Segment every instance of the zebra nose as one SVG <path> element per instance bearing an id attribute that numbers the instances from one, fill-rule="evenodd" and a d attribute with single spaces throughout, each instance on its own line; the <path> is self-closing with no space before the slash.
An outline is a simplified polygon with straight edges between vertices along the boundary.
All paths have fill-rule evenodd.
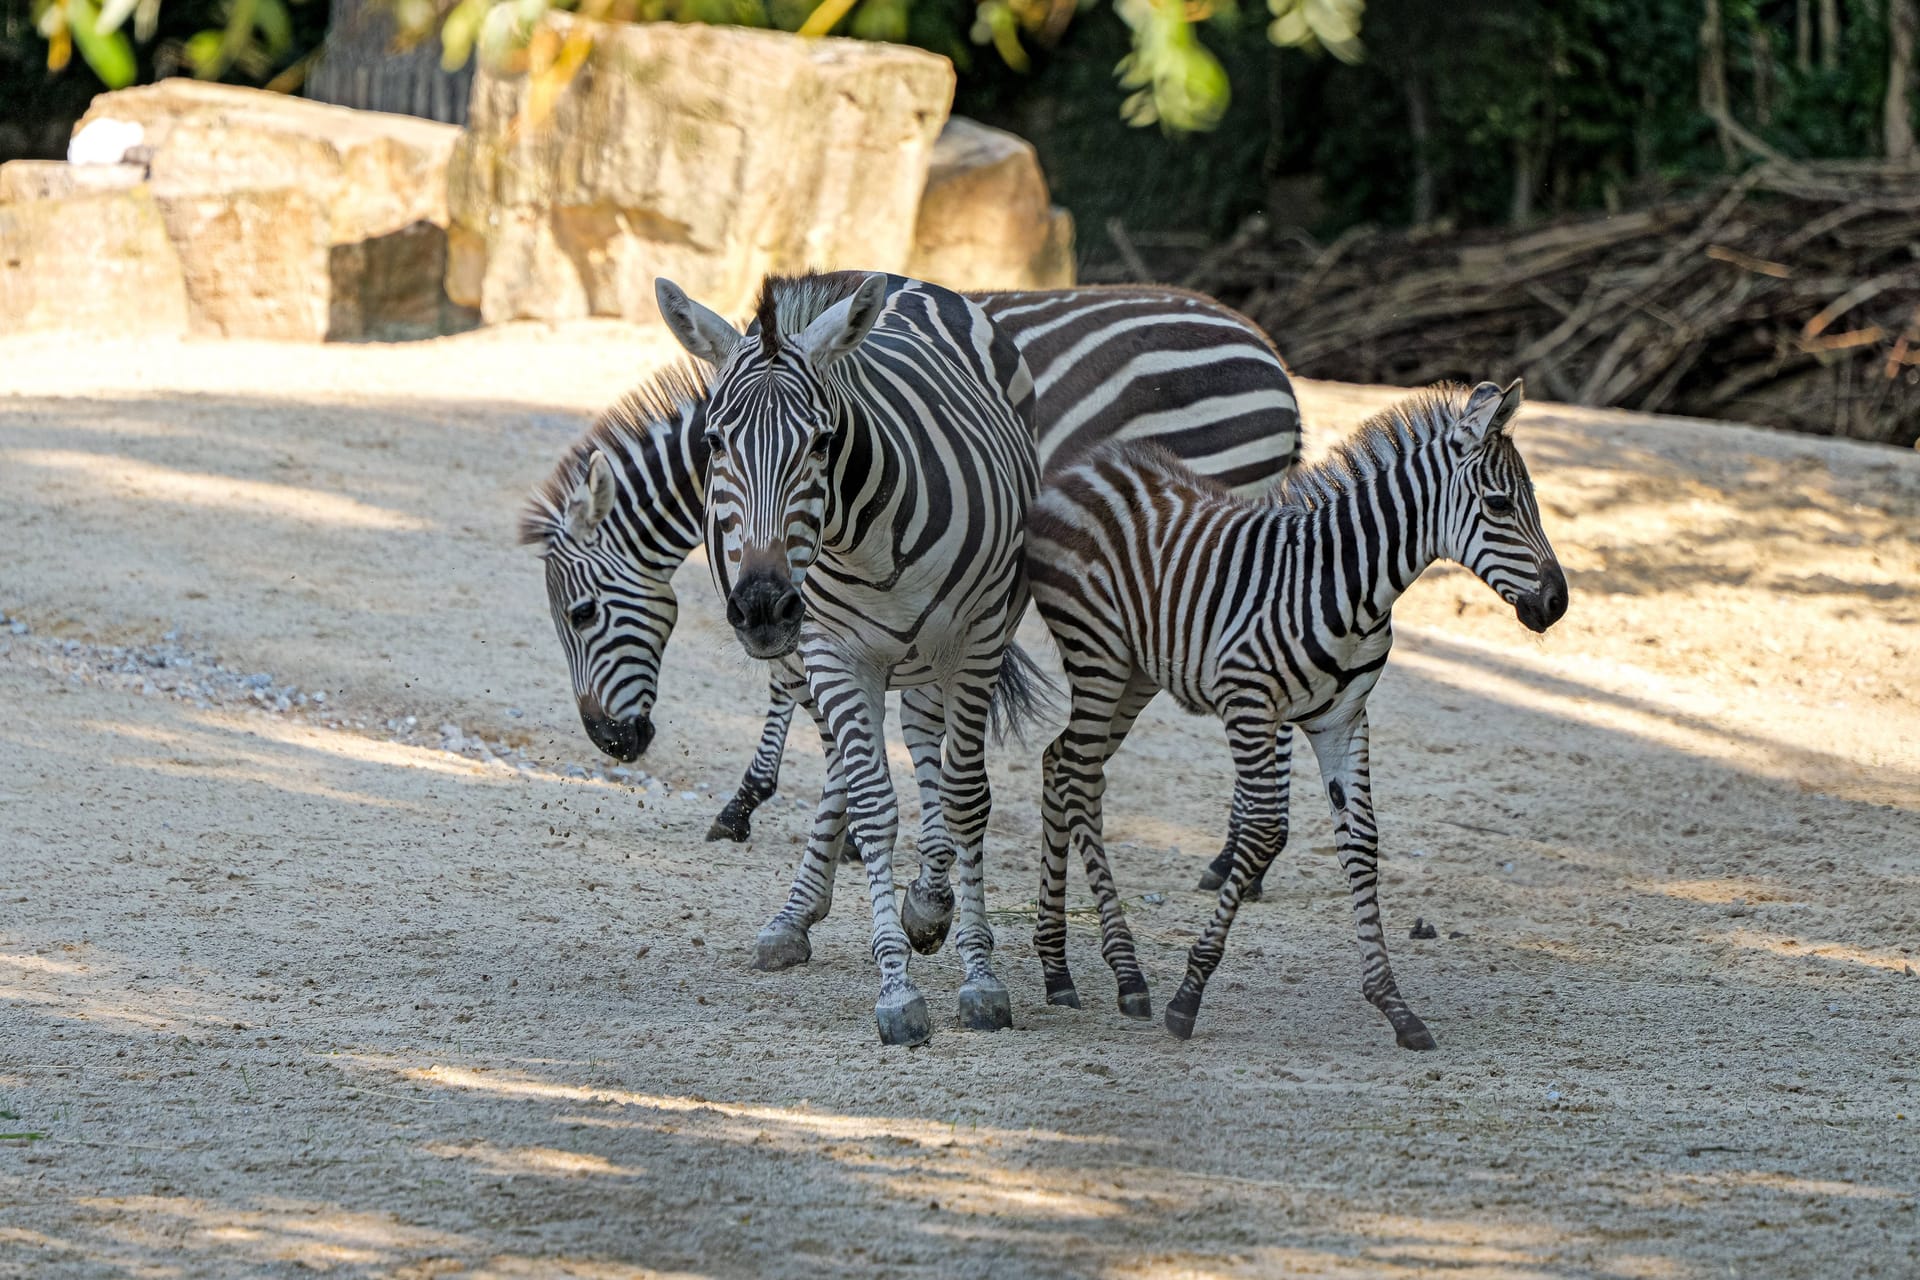
<path id="1" fill-rule="evenodd" d="M 1551 626 L 1563 617 L 1569 605 L 1569 589 L 1564 573 L 1557 562 L 1550 562 L 1543 571 L 1540 592 L 1542 611 L 1547 625 Z"/>
<path id="2" fill-rule="evenodd" d="M 785 578 L 769 574 L 742 578 L 728 597 L 727 618 L 751 655 L 757 658 L 769 658 L 790 652 L 796 643 L 805 608 L 801 593 Z"/>

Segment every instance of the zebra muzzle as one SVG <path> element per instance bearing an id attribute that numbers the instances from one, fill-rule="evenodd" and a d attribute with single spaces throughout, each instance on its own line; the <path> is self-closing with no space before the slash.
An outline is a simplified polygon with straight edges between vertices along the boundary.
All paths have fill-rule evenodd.
<path id="1" fill-rule="evenodd" d="M 1564 573 L 1556 561 L 1549 561 L 1542 566 L 1539 585 L 1533 593 L 1519 597 L 1515 604 L 1516 617 L 1530 630 L 1536 633 L 1544 632 L 1565 615 L 1569 602 L 1569 589 Z"/>
<path id="2" fill-rule="evenodd" d="M 608 755 L 623 762 L 630 762 L 644 753 L 654 737 L 654 728 L 649 717 L 643 716 L 627 720 L 620 720 L 606 716 L 597 703 L 583 700 L 580 708 L 582 723 L 589 737 L 598 748 Z"/>
<path id="3" fill-rule="evenodd" d="M 786 578 L 771 574 L 757 574 L 739 579 L 728 597 L 726 616 L 741 642 L 752 658 L 767 659 L 785 656 L 796 647 L 805 610 L 801 594 Z"/>

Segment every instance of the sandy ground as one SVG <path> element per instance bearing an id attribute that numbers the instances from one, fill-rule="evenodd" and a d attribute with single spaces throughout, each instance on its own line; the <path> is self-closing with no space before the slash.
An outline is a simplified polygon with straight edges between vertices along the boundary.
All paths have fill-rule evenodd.
<path id="1" fill-rule="evenodd" d="M 1086 1011 L 1046 1008 L 1028 935 L 1037 868 L 1036 748 L 999 750 L 988 878 L 1018 1029 L 986 1037 L 945 1029 L 911 1053 L 875 1043 L 864 897 L 844 890 L 802 971 L 750 972 L 752 936 L 778 903 L 820 774 L 818 749 L 797 730 L 785 789 L 744 848 L 699 838 L 744 761 L 760 712 L 758 676 L 724 633 L 701 565 L 688 566 L 657 742 L 638 776 L 607 778 L 577 727 L 533 558 L 511 538 L 519 500 L 586 419 L 662 353 L 644 332 L 512 329 L 408 347 L 0 345 L 0 908 L 0 1276 L 1044 1276 L 1899 1277 L 1920 1274 L 1920 793 L 1920 456 L 1727 427 L 1533 406 L 1521 431 L 1575 596 L 1568 619 L 1538 640 L 1463 572 L 1434 572 L 1401 606 L 1399 647 L 1373 702 L 1386 913 L 1402 988 L 1441 1040 L 1438 1053 L 1406 1054 L 1364 1001 L 1329 821 L 1303 759 L 1293 845 L 1240 925 L 1190 1044 L 1120 1017 L 1085 914 L 1072 941 Z M 1221 832 L 1229 784 L 1217 727 L 1157 704 L 1117 763 L 1108 830 L 1159 1007 L 1211 902 L 1189 888 Z M 1323 442 L 1389 397 L 1377 390 L 1306 384 L 1308 424 Z M 950 1016 L 958 972 L 949 952 L 914 967 L 935 1009 Z"/>

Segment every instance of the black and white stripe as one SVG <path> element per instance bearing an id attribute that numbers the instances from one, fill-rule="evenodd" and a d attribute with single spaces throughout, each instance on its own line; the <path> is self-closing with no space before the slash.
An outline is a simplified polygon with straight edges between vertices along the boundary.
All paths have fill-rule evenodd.
<path id="1" fill-rule="evenodd" d="M 1067 855 L 1077 846 L 1101 904 L 1104 956 L 1115 971 L 1123 1013 L 1150 1017 L 1148 993 L 1100 839 L 1106 764 L 1146 705 L 1163 689 L 1188 710 L 1222 718 L 1237 777 L 1217 910 L 1191 951 L 1185 979 L 1165 1012 L 1168 1029 L 1186 1038 L 1244 892 L 1264 872 L 1287 838 L 1288 725 L 1300 726 L 1316 754 L 1334 814 L 1362 954 L 1364 995 L 1387 1015 L 1404 1047 L 1431 1048 L 1433 1037 L 1400 996 L 1388 961 L 1376 898 L 1377 837 L 1370 794 L 1367 699 L 1389 654 L 1393 602 L 1436 559 L 1459 561 L 1489 584 L 1533 631 L 1545 630 L 1565 612 L 1567 584 L 1542 528 L 1526 468 L 1509 434 L 1522 394 L 1517 383 L 1424 392 L 1379 415 L 1326 461 L 1291 476 L 1277 502 L 1231 496 L 1158 449 L 1131 444 L 1103 448 L 1051 478 L 1029 518 L 1028 560 L 1034 598 L 1061 651 L 1071 688 L 1070 722 L 1043 757 L 1044 870 L 1036 938 L 1051 1003 L 1079 1005 L 1065 957 L 1064 888 Z"/>

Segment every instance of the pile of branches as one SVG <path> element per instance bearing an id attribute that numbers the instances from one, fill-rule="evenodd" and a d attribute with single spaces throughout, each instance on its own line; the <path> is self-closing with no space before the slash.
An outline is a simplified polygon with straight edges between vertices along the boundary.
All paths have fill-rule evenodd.
<path id="1" fill-rule="evenodd" d="M 1322 247 L 1300 237 L 1280 243 L 1263 225 L 1251 224 L 1196 265 L 1187 283 L 1241 308 L 1270 332 L 1290 365 L 1303 376 L 1405 385 L 1525 375 L 1531 394 L 1573 403 L 1720 418 L 1906 445 L 1920 441 L 1920 170 L 1857 163 L 1775 164 L 1757 168 L 1696 195 L 1628 213 L 1559 224 L 1521 235 L 1425 237 L 1357 229 Z"/>

